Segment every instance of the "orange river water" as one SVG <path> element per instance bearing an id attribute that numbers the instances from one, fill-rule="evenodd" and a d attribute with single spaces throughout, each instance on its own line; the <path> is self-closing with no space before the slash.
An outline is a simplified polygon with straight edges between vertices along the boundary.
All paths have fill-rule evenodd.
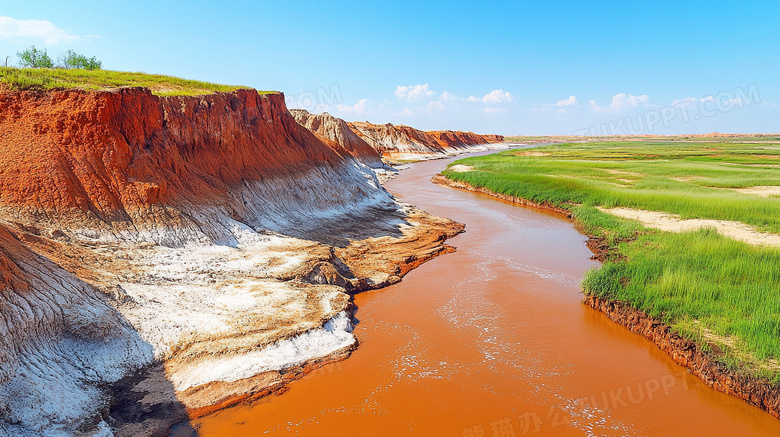
<path id="1" fill-rule="evenodd" d="M 706 387 L 647 340 L 610 321 L 606 316 L 582 304 L 578 285 L 587 270 L 598 267 L 585 245 L 586 237 L 576 231 L 571 223 L 552 215 L 503 203 L 482 195 L 434 185 L 428 180 L 452 160 L 438 160 L 412 164 L 385 187 L 399 198 L 429 212 L 467 224 L 466 232 L 449 241 L 458 251 L 436 258 L 408 274 L 400 284 L 356 295 L 356 335 L 361 345 L 348 359 L 317 370 L 289 385 L 288 391 L 191 421 L 199 436 L 484 436 L 490 437 L 551 436 L 677 436 L 717 437 L 780 436 L 780 420 L 742 401 Z"/>

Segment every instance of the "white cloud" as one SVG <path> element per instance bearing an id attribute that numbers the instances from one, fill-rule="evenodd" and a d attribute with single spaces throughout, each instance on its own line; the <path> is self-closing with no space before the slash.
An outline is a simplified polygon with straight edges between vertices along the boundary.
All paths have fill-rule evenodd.
<path id="1" fill-rule="evenodd" d="M 450 101 L 459 99 L 460 98 L 453 94 L 446 91 L 445 91 L 441 93 L 440 98 L 441 101 Z"/>
<path id="2" fill-rule="evenodd" d="M 369 110 L 369 106 L 371 102 L 369 99 L 361 99 L 353 105 L 337 104 L 336 109 L 342 114 L 358 116 L 366 114 Z"/>
<path id="3" fill-rule="evenodd" d="M 495 103 L 506 102 L 512 102 L 514 97 L 508 92 L 506 92 L 501 89 L 497 89 L 490 92 L 483 97 L 483 102 L 491 102 Z"/>
<path id="4" fill-rule="evenodd" d="M 429 83 L 421 84 L 406 86 L 398 85 L 394 93 L 398 98 L 405 99 L 409 101 L 417 100 L 422 97 L 432 97 L 436 95 L 436 91 L 429 90 Z"/>
<path id="5" fill-rule="evenodd" d="M 430 89 L 428 83 L 408 86 L 399 85 L 394 92 L 395 96 L 410 102 L 419 100 L 428 101 L 428 105 L 429 109 L 434 108 L 443 109 L 446 105 L 442 104 L 463 101 L 486 103 L 500 103 L 513 102 L 514 98 L 510 93 L 501 89 L 497 89 L 490 92 L 481 97 L 472 96 L 465 98 L 456 95 L 448 91 L 444 91 L 440 94 Z M 438 95 L 438 100 L 432 100 Z"/>
<path id="6" fill-rule="evenodd" d="M 556 106 L 562 107 L 567 106 L 577 105 L 578 103 L 577 99 L 576 97 L 572 95 L 566 99 L 561 100 L 556 103 Z"/>
<path id="7" fill-rule="evenodd" d="M 575 114 L 580 113 L 581 105 L 576 96 L 572 95 L 567 98 L 560 100 L 555 103 L 534 103 L 532 107 L 528 108 L 529 111 L 544 114 Z"/>
<path id="8" fill-rule="evenodd" d="M 440 101 L 431 101 L 433 102 L 429 102 L 428 107 L 429 110 L 443 110 L 445 109 L 444 104 Z"/>
<path id="9" fill-rule="evenodd" d="M 59 28 L 49 21 L 43 20 L 19 20 L 5 16 L 0 16 L 0 37 L 9 38 L 20 37 L 38 39 L 44 40 L 45 44 L 56 44 L 60 42 L 72 42 L 82 38 L 72 34 L 68 31 Z"/>
<path id="10" fill-rule="evenodd" d="M 636 96 L 634 95 L 624 93 L 620 93 L 613 96 L 611 103 L 607 106 L 601 106 L 594 100 L 590 100 L 590 107 L 597 112 L 617 112 L 634 107 L 644 106 L 645 107 L 650 107 L 649 98 L 647 95 Z"/>
<path id="11" fill-rule="evenodd" d="M 683 103 L 691 103 L 699 101 L 700 99 L 692 97 L 685 97 L 687 98 L 680 99 L 676 99 L 672 102 L 671 106 L 676 106 Z"/>
<path id="12" fill-rule="evenodd" d="M 472 96 L 468 97 L 467 100 L 474 102 L 494 103 L 511 102 L 513 101 L 513 96 L 508 92 L 506 92 L 501 89 L 497 89 L 492 91 L 480 98 Z"/>
<path id="13" fill-rule="evenodd" d="M 375 122 L 401 120 L 412 125 L 417 122 L 436 120 L 443 125 L 451 124 L 455 120 L 482 120 L 499 118 L 511 113 L 515 105 L 514 95 L 502 89 L 496 89 L 478 97 L 464 97 L 445 90 L 434 91 L 428 83 L 407 86 L 399 85 L 394 90 L 394 96 L 386 94 L 384 100 L 372 100 L 364 99 L 353 105 L 353 101 L 332 107 L 334 115 L 349 120 L 366 118 Z"/>

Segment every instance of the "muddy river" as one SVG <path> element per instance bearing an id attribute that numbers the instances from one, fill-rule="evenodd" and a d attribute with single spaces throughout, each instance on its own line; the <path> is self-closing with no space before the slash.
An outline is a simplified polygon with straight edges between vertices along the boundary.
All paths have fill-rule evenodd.
<path id="1" fill-rule="evenodd" d="M 581 304 L 582 294 L 577 286 L 586 271 L 597 266 L 585 244 L 586 238 L 568 222 L 556 216 L 500 202 L 485 196 L 433 185 L 428 180 L 450 161 L 439 160 L 413 164 L 385 186 L 396 196 L 435 215 L 445 216 L 466 224 L 466 232 L 450 241 L 458 250 L 429 262 L 407 275 L 401 284 L 356 296 L 359 348 L 346 361 L 326 366 L 291 384 L 287 392 L 198 419 L 192 423 L 200 436 L 395 436 L 402 435 L 435 436 L 700 436 L 715 437 L 780 436 L 780 421 L 758 409 L 705 386 L 645 339 L 608 320 L 603 314 Z"/>

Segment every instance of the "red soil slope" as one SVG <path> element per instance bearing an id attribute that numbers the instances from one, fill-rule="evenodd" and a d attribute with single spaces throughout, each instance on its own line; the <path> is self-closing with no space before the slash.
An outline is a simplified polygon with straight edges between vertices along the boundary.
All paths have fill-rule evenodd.
<path id="1" fill-rule="evenodd" d="M 19 249 L 20 244 L 16 240 L 4 227 L 0 226 L 0 294 L 7 290 L 28 291 L 30 286 L 23 272 L 15 261 L 18 255 L 16 253 Z"/>
<path id="2" fill-rule="evenodd" d="M 112 92 L 90 92 L 74 90 L 50 92 L 0 90 L 0 204 L 26 207 L 36 212 L 53 211 L 90 211 L 104 220 L 116 219 L 125 210 L 161 203 L 176 203 L 177 198 L 220 199 L 231 186 L 276 175 L 288 175 L 309 169 L 315 165 L 337 165 L 343 158 L 341 152 L 325 145 L 311 133 L 296 123 L 287 111 L 281 94 L 260 95 L 254 89 L 194 97 L 159 97 L 142 88 L 126 88 Z"/>
<path id="3" fill-rule="evenodd" d="M 504 137 L 501 135 L 482 135 L 471 132 L 453 131 L 429 131 L 425 133 L 436 140 L 443 148 L 461 148 L 474 145 L 493 143 L 500 143 L 504 141 Z"/>
<path id="4" fill-rule="evenodd" d="M 333 116 L 327 113 L 317 114 L 312 114 L 304 109 L 291 109 L 290 112 L 298 123 L 317 135 L 320 139 L 327 143 L 331 142 L 335 142 L 353 156 L 370 167 L 379 168 L 383 167 L 380 154 L 352 130 L 344 120 Z"/>
<path id="5" fill-rule="evenodd" d="M 425 132 L 408 126 L 387 124 L 379 125 L 366 122 L 353 122 L 348 125 L 361 137 L 384 156 L 389 157 L 402 154 L 418 154 L 422 155 L 439 154 L 445 154 L 472 146 L 477 145 L 503 142 L 503 136 L 497 135 L 481 135 L 470 132 L 452 131 L 435 131 Z"/>

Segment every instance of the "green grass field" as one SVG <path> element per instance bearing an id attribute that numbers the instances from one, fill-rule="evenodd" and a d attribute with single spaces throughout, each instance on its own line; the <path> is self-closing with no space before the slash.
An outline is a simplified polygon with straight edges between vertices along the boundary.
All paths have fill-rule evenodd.
<path id="1" fill-rule="evenodd" d="M 28 68 L 22 69 L 10 67 L 0 67 L 0 82 L 4 82 L 13 89 L 69 89 L 74 88 L 92 90 L 103 90 L 124 87 L 146 87 L 151 89 L 154 94 L 163 96 L 180 95 L 195 95 L 210 94 L 216 92 L 227 92 L 249 87 L 216 84 L 168 76 L 139 73 L 102 70 L 64 69 L 34 69 Z M 258 91 L 262 94 L 273 91 Z"/>
<path id="2" fill-rule="evenodd" d="M 498 192 L 558 206 L 571 211 L 576 221 L 587 234 L 607 238 L 616 254 L 599 269 L 589 272 L 582 284 L 584 292 L 631 303 L 635 307 L 663 320 L 704 347 L 718 350 L 724 363 L 780 381 L 780 365 L 774 360 L 780 357 L 780 249 L 750 245 L 723 236 L 710 229 L 680 233 L 673 233 L 644 228 L 639 222 L 619 218 L 600 211 L 597 207 L 624 207 L 678 214 L 683 218 L 702 218 L 743 222 L 764 231 L 780 234 L 780 198 L 743 194 L 733 189 L 757 186 L 780 186 L 780 138 L 768 137 L 706 141 L 611 141 L 559 144 L 532 149 L 516 149 L 493 155 L 467 158 L 455 163 L 473 167 L 473 171 L 459 172 L 444 170 L 444 176 Z"/>

